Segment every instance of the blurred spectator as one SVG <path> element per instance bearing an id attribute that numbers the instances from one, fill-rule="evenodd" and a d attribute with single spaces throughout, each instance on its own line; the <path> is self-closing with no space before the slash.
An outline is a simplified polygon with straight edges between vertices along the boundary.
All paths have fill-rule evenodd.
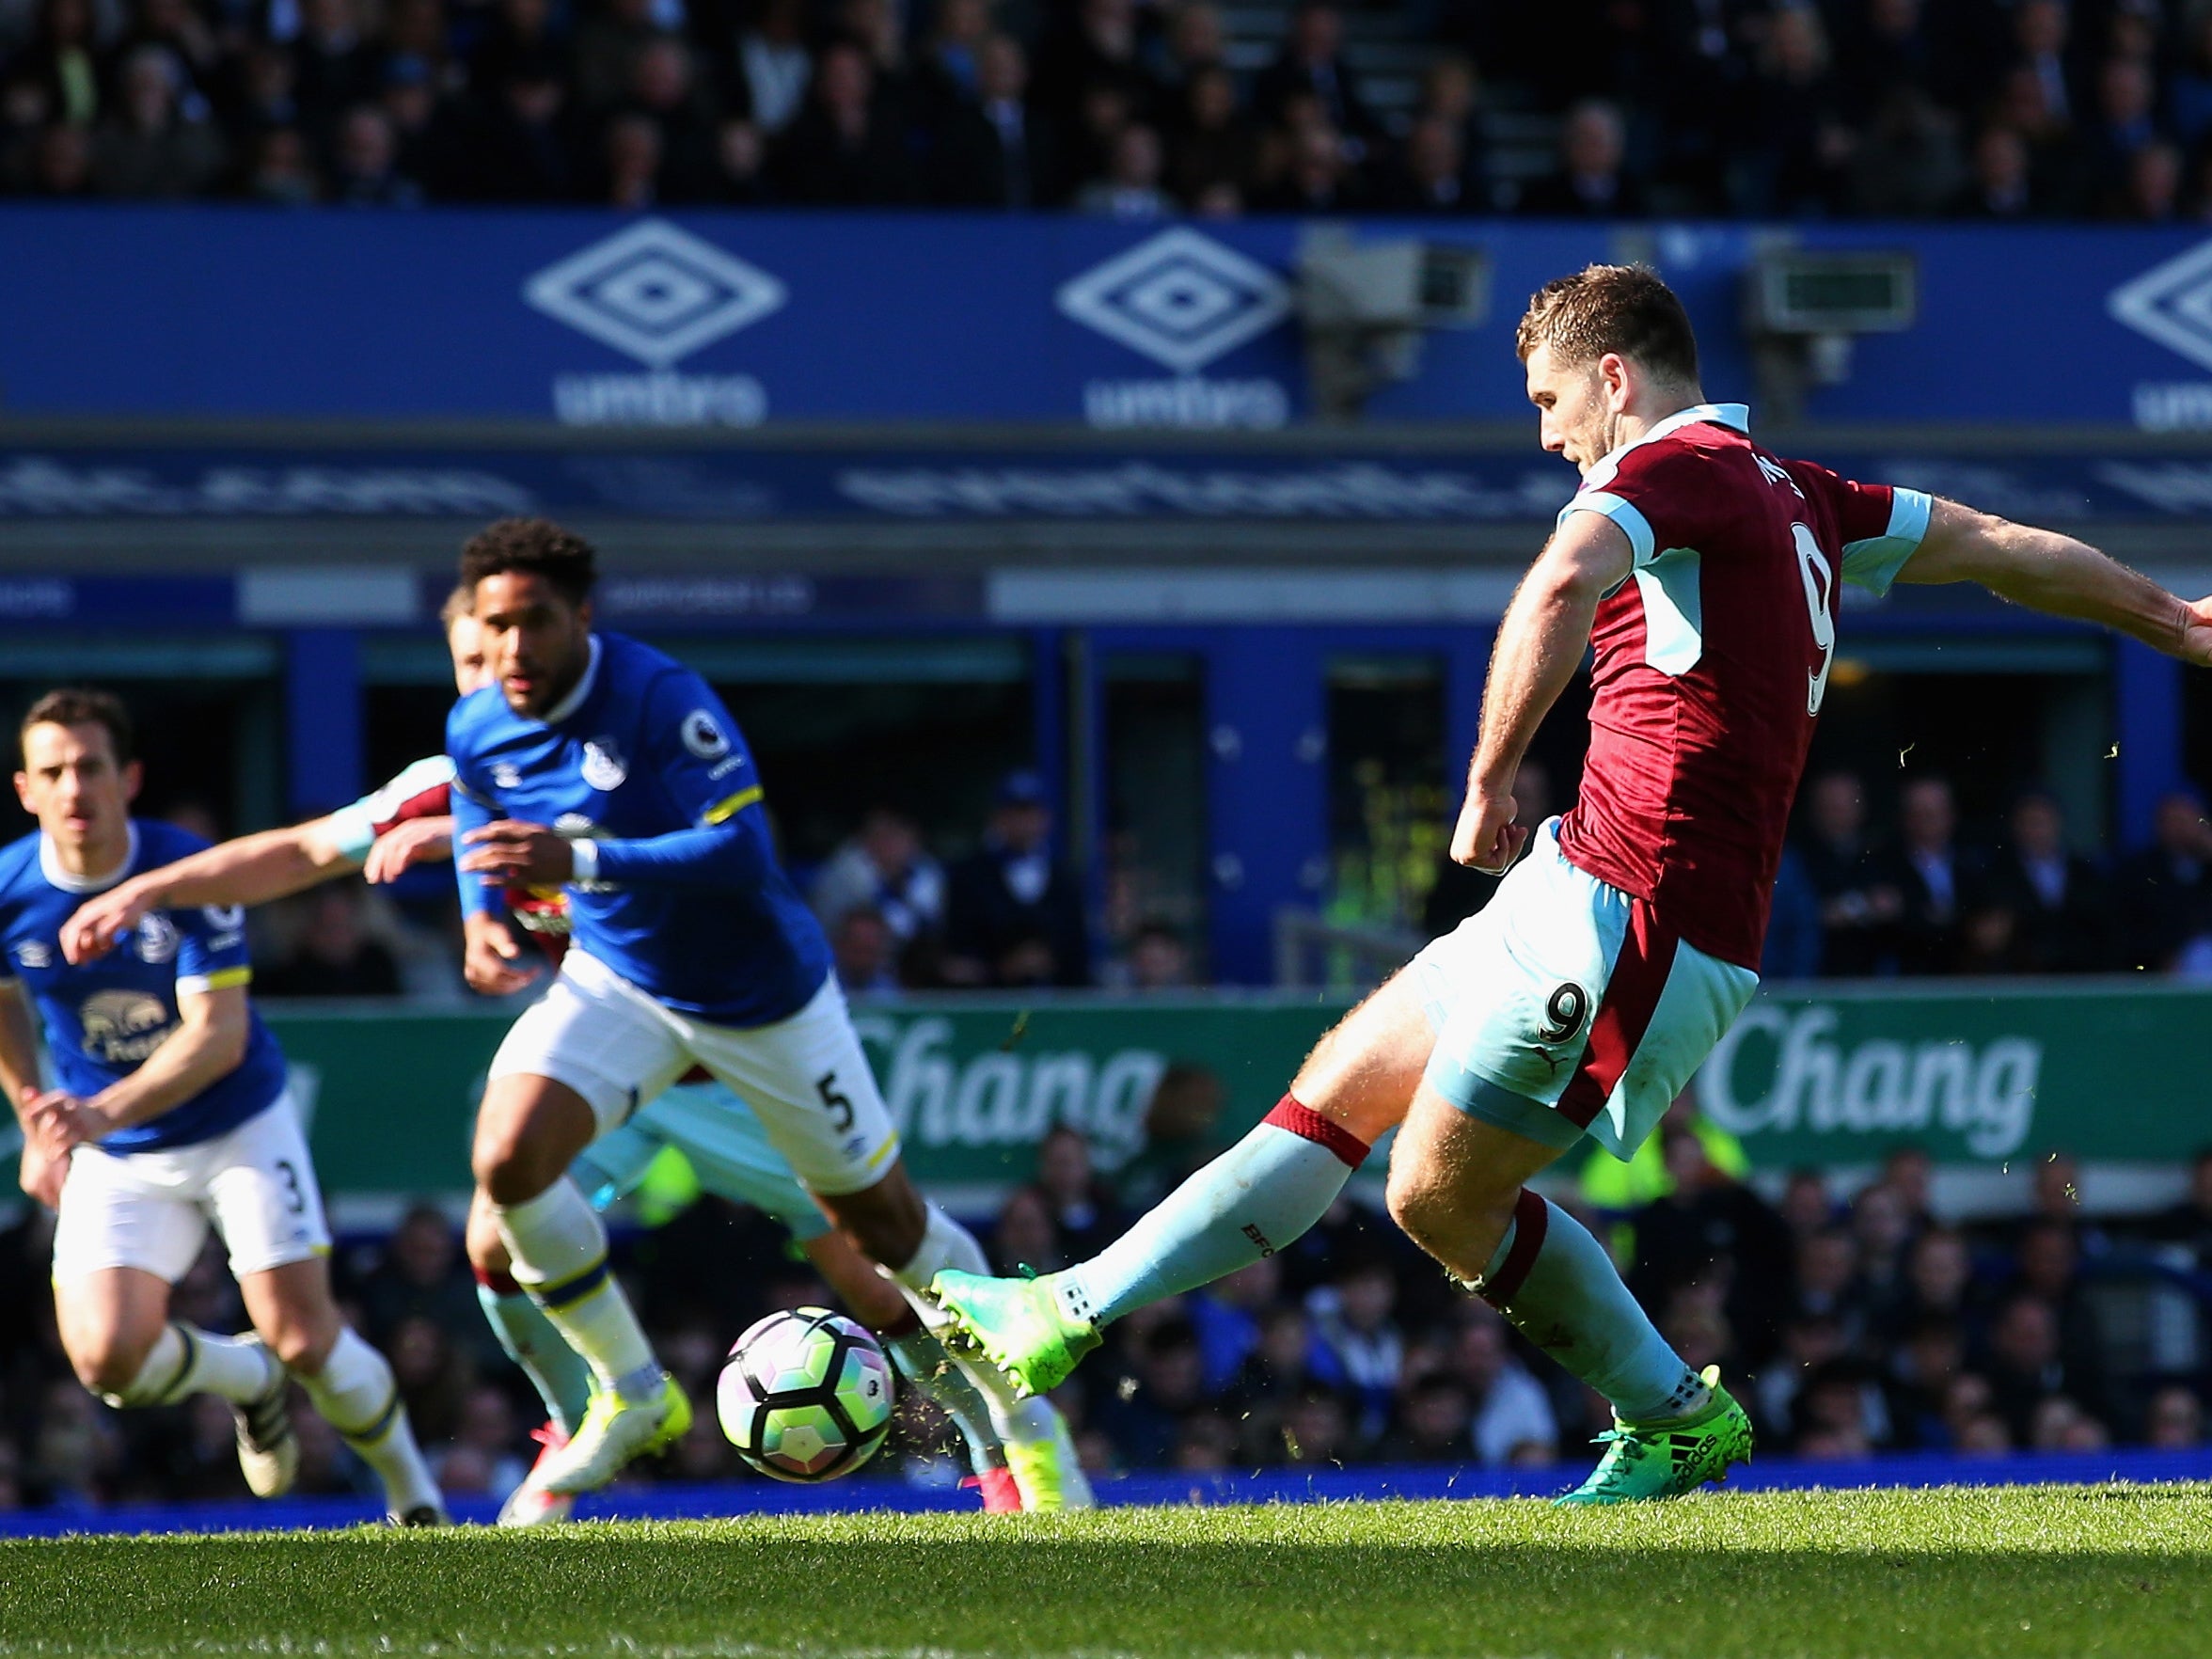
<path id="1" fill-rule="evenodd" d="M 1356 1433 L 1360 1439 L 1371 1439 L 1384 1429 L 1405 1358 L 1405 1336 L 1393 1319 L 1397 1297 L 1397 1282 L 1386 1259 L 1369 1255 L 1339 1265 L 1332 1283 L 1307 1298 L 1320 1349 L 1314 1368 L 1324 1382 L 1350 1395 L 1357 1402 Z"/>
<path id="2" fill-rule="evenodd" d="M 2204 941 L 2212 941 L 2212 832 L 2202 802 L 2192 794 L 2175 793 L 2161 798 L 2156 813 L 2153 844 L 2123 863 L 2115 875 L 2114 894 L 2124 967 L 2162 971 L 2177 967 L 2195 945 L 2212 965 L 2212 949 L 2202 949 Z"/>
<path id="3" fill-rule="evenodd" d="M 848 996 L 894 994 L 900 984 L 896 972 L 896 940 L 883 913 L 872 906 L 861 905 L 845 909 L 830 928 L 832 963 L 840 987 Z"/>
<path id="4" fill-rule="evenodd" d="M 1255 193 L 1255 210 L 1286 213 L 1324 214 L 1362 211 L 1367 204 L 1365 185 L 1348 159 L 1344 138 L 1335 129 L 1322 122 L 1301 125 L 1288 133 L 1283 171 L 1273 183 Z"/>
<path id="5" fill-rule="evenodd" d="M 1805 830 L 1796 844 L 1808 878 L 1821 904 L 1824 971 L 1831 974 L 1856 976 L 1873 972 L 1887 950 L 1887 930 L 1902 910 L 1902 900 L 1896 889 L 1881 879 L 1867 826 L 1867 811 L 1862 782 L 1854 773 L 1834 770 L 1816 777 L 1806 793 Z"/>
<path id="6" fill-rule="evenodd" d="M 306 920 L 287 958 L 255 974 L 256 994 L 267 998 L 323 998 L 399 995 L 402 988 L 396 959 L 383 944 L 369 937 L 363 926 L 362 898 L 354 885 L 335 883 L 318 888 L 301 901 Z"/>
<path id="7" fill-rule="evenodd" d="M 2204 1414 L 2202 1402 L 2193 1391 L 2183 1385 L 2169 1385 L 2158 1390 L 2151 1398 L 2145 1414 L 2145 1443 L 2163 1449 L 2192 1449 L 2204 1443 Z"/>
<path id="8" fill-rule="evenodd" d="M 2109 931 L 2110 899 L 2094 866 L 2066 847 L 2063 821 L 2055 798 L 2039 789 L 2024 793 L 2013 807 L 2009 836 L 1990 873 L 1987 898 L 2014 917 L 2017 958 L 2024 971 L 2039 972 L 2088 972 L 2105 968 L 2110 961 Z"/>
<path id="9" fill-rule="evenodd" d="M 1329 0 L 1301 0 L 1291 17 L 1289 36 L 1278 59 L 1256 79 L 1254 89 L 1254 105 L 1262 118 L 1288 125 L 1287 111 L 1292 100 L 1303 95 L 1318 99 L 1324 122 L 1344 139 L 1347 160 L 1357 163 L 1382 135 L 1382 126 L 1367 106 L 1342 55 L 1342 15 Z"/>
<path id="10" fill-rule="evenodd" d="M 1569 110 L 1562 132 L 1559 170 L 1529 185 L 1518 203 L 1521 213 L 1534 216 L 1612 218 L 1639 216 L 1648 210 L 1640 185 L 1625 174 L 1626 136 L 1620 108 L 1605 100 L 1588 99 Z"/>
<path id="11" fill-rule="evenodd" d="M 2046 1399 L 2059 1395 L 2086 1399 L 2094 1386 L 2092 1378 L 2070 1369 L 2062 1360 L 2058 1318 L 2049 1304 L 2035 1295 L 2023 1293 L 2011 1297 L 1999 1309 L 1990 1332 L 1985 1370 L 1991 1389 L 1991 1410 L 2003 1420 L 2014 1445 L 2031 1444 L 2036 1409 Z"/>
<path id="12" fill-rule="evenodd" d="M 135 49 L 120 67 L 115 112 L 95 132 L 90 156 L 93 189 L 102 196 L 147 199 L 175 199 L 203 193 L 217 178 L 225 159 L 224 143 L 207 120 L 188 118 L 178 103 L 183 71 L 174 54 L 158 45 Z"/>
<path id="13" fill-rule="evenodd" d="M 1259 140 L 1240 106 L 1230 71 L 1215 63 L 1195 67 L 1177 93 L 1172 134 L 1170 185 L 1185 204 L 1194 204 L 1210 190 L 1225 186 L 1241 194 L 1250 191 L 1259 170 Z"/>
<path id="14" fill-rule="evenodd" d="M 1948 210 L 1953 217 L 1968 219 L 2014 220 L 2029 217 L 2035 205 L 2031 192 L 2030 157 L 2027 143 L 2015 129 L 1993 122 L 1983 129 L 1972 150 L 1970 181 L 1951 199 Z"/>
<path id="15" fill-rule="evenodd" d="M 991 1258 L 998 1272 L 1012 1276 L 1058 1271 L 1072 1260 L 1060 1240 L 1050 1198 L 1040 1188 L 1030 1186 L 1015 1190 L 1002 1208 L 991 1233 Z"/>
<path id="16" fill-rule="evenodd" d="M 1778 867 L 1766 932 L 1762 943 L 1761 972 L 1763 980 L 1809 979 L 1817 975 L 1823 967 L 1825 941 L 1820 897 L 1795 848 L 1785 844 Z"/>
<path id="17" fill-rule="evenodd" d="M 1810 5 L 1795 4 L 1778 7 L 1769 19 L 1751 89 L 1749 117 L 1740 135 L 1746 149 L 1735 158 L 1733 192 L 1741 211 L 1748 215 L 1826 215 L 1844 206 L 1846 171 L 1856 145 L 1856 136 L 1844 120 L 1844 91 L 1830 68 L 1828 43 L 1818 12 Z"/>
<path id="18" fill-rule="evenodd" d="M 1906 973 L 1936 973 L 1951 971 L 1962 953 L 1965 917 L 1983 908 L 1984 884 L 1981 868 L 1956 843 L 1956 812 L 1950 782 L 1936 777 L 1920 777 L 1904 785 L 1900 805 L 1900 844 L 1878 866 L 1882 881 L 1901 895 L 1893 951 L 1900 969 Z"/>
<path id="19" fill-rule="evenodd" d="M 398 143 L 389 118 L 381 107 L 362 103 L 345 113 L 338 131 L 330 199 L 346 206 L 415 207 L 424 198 L 420 183 L 398 172 Z"/>
<path id="20" fill-rule="evenodd" d="M 1071 874 L 1055 860 L 1051 843 L 1052 818 L 1043 781 L 1035 771 L 1011 773 L 999 786 L 981 848 L 953 868 L 948 882 L 944 978 L 953 985 L 1085 985 L 1090 982 L 1089 946 L 1082 902 Z"/>
<path id="21" fill-rule="evenodd" d="M 1161 184 L 1164 162 L 1158 133 L 1140 122 L 1124 126 L 1113 139 L 1106 176 L 1082 187 L 1074 203 L 1079 212 L 1122 220 L 1146 220 L 1161 217 L 1173 207 Z"/>
<path id="22" fill-rule="evenodd" d="M 1161 1467 L 1170 1463 L 1187 1420 L 1203 1408 L 1201 1351 L 1194 1330 L 1187 1320 L 1173 1318 L 1152 1327 L 1137 1357 L 1133 1387 L 1121 1388 L 1098 1407 L 1098 1420 L 1127 1462 L 1135 1467 Z"/>
<path id="23" fill-rule="evenodd" d="M 1881 103 L 1872 122 L 1850 144 L 1848 200 L 1853 212 L 1866 216 L 1920 218 L 1941 214 L 1965 186 L 1968 169 L 1961 151 L 1958 118 L 1915 89 L 1902 88 Z"/>
<path id="24" fill-rule="evenodd" d="M 310 205 L 321 198 L 321 186 L 313 171 L 304 135 L 295 128 L 280 127 L 264 132 L 258 140 L 246 193 L 256 200 L 276 206 L 294 207 Z"/>
<path id="25" fill-rule="evenodd" d="M 1417 214 L 1458 214 L 1476 211 L 1479 201 L 1467 174 L 1459 132 L 1444 118 L 1430 116 L 1417 119 L 1404 140 L 1401 157 L 1385 201 L 1392 212 Z"/>
<path id="26" fill-rule="evenodd" d="M 1155 919 L 1141 923 L 1130 939 L 1126 960 L 1126 988 L 1134 991 L 1161 991 L 1189 988 L 1194 984 L 1190 951 L 1179 931 L 1168 923 Z"/>
<path id="27" fill-rule="evenodd" d="M 2151 1240 L 2185 1247 L 2200 1272 L 2212 1269 L 2212 1147 L 2200 1150 L 2190 1161 L 2188 1195 L 2176 1205 L 2150 1218 L 2144 1230 Z"/>
<path id="28" fill-rule="evenodd" d="M 782 132 L 802 105 L 813 72 L 813 61 L 804 41 L 805 0 L 764 0 L 751 25 L 739 34 L 737 55 L 751 119 L 762 134 L 771 137 Z"/>
<path id="29" fill-rule="evenodd" d="M 1631 1288 L 1647 1307 L 1664 1305 L 1674 1289 L 1717 1274 L 1730 1324 L 1743 1345 L 1745 1364 L 1757 1366 L 1773 1348 L 1790 1305 L 1790 1237 L 1781 1217 L 1746 1185 L 1717 1168 L 1691 1126 L 1670 1114 L 1657 1134 L 1672 1188 L 1635 1215 L 1635 1261 L 1628 1276 Z"/>
<path id="30" fill-rule="evenodd" d="M 378 1346 L 388 1346 L 398 1326 L 407 1319 L 424 1319 L 463 1340 L 483 1365 L 497 1365 L 498 1350 L 488 1324 L 480 1313 L 474 1281 L 454 1225 L 438 1207 L 420 1201 L 408 1209 L 389 1236 L 373 1266 L 359 1277 L 352 1293 L 360 1309 L 364 1333 Z"/>
<path id="31" fill-rule="evenodd" d="M 1090 1144 L 1078 1130 L 1061 1124 L 1048 1132 L 1038 1146 L 1035 1188 L 1045 1198 L 1065 1256 L 1076 1261 L 1091 1257 L 1122 1234 L 1129 1220 L 1110 1188 L 1094 1172 Z"/>
<path id="32" fill-rule="evenodd" d="M 1560 1430 L 1547 1393 L 1514 1356 L 1505 1321 L 1478 1304 L 1473 1304 L 1446 1345 L 1441 1374 L 1461 1391 L 1461 1399 L 1472 1407 L 1472 1423 L 1462 1430 L 1462 1439 L 1471 1438 L 1476 1456 L 1487 1466 L 1547 1464 L 1557 1456 Z"/>
<path id="33" fill-rule="evenodd" d="M 956 103 L 942 115 L 932 175 L 931 198 L 948 205 L 1019 210 L 1042 206 L 1057 185 L 1060 170 L 1051 124 L 1032 118 L 1025 99 L 1028 84 L 1027 55 L 1019 43 L 1003 36 L 992 36 L 979 48 L 975 97 Z"/>
<path id="34" fill-rule="evenodd" d="M 810 96 L 772 150 L 771 172 L 784 199 L 802 205 L 853 207 L 907 203 L 915 195 L 912 169 L 903 134 L 877 99 L 877 68 L 863 49 L 846 40 L 828 45 L 817 59 Z"/>

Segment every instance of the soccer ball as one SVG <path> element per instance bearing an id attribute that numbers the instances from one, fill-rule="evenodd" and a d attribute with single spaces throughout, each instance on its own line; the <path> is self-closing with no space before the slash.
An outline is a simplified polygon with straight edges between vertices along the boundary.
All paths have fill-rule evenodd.
<path id="1" fill-rule="evenodd" d="M 818 1482 L 847 1474 L 873 1457 L 887 1434 L 893 1403 L 892 1366 L 871 1334 L 857 1324 L 824 1308 L 810 1307 L 774 1313 L 750 1326 L 735 1343 L 719 1381 L 717 1398 L 719 1426 L 746 1462 L 763 1474 L 790 1482 Z"/>

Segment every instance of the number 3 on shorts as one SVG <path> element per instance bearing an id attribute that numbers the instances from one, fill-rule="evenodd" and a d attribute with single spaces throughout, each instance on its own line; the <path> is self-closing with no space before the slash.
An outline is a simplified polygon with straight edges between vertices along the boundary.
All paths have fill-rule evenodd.
<path id="1" fill-rule="evenodd" d="M 855 1109 L 850 1098 L 838 1089 L 836 1074 L 832 1071 L 822 1075 L 816 1082 L 815 1085 L 825 1106 L 833 1114 L 833 1130 L 841 1134 L 849 1130 L 855 1122 Z"/>

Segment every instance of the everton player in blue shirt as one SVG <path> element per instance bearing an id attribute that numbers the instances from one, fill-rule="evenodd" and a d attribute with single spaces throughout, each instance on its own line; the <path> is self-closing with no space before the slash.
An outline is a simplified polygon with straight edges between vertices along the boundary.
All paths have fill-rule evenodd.
<path id="1" fill-rule="evenodd" d="M 591 1204 L 565 1173 L 577 1153 L 697 1066 L 746 1098 L 802 1183 L 900 1286 L 921 1319 L 936 1327 L 943 1317 L 921 1293 L 939 1269 L 983 1261 L 974 1240 L 916 1193 L 902 1164 L 894 1130 L 846 1012 L 821 930 L 776 861 L 752 759 L 729 715 L 703 679 L 656 650 L 592 627 L 593 549 L 580 538 L 545 520 L 501 520 L 469 541 L 460 565 L 497 683 L 460 701 L 449 719 L 468 983 L 483 993 L 510 994 L 536 976 L 502 909 L 509 886 L 569 887 L 573 942 L 545 996 L 517 1020 L 494 1060 L 478 1123 L 472 1162 L 522 1285 L 593 1369 L 596 1388 L 583 1424 L 560 1458 L 542 1460 L 530 1477 L 553 1495 L 596 1489 L 635 1456 L 673 1442 L 689 1424 L 690 1406 L 660 1367 L 608 1266 L 606 1234 Z M 1027 1495 L 1082 1503 L 1082 1477 L 1064 1431 L 989 1367 L 961 1366 L 986 1397 Z"/>
<path id="2" fill-rule="evenodd" d="M 446 1515 L 385 1359 L 342 1322 L 328 1283 L 326 1233 L 316 1180 L 276 1042 L 250 1008 L 241 913 L 217 908 L 149 912 L 98 962 L 68 963 L 58 943 L 61 926 L 86 897 L 206 845 L 182 830 L 127 815 L 140 779 L 124 706 L 106 693 L 63 690 L 40 698 L 23 721 L 16 791 L 40 828 L 0 851 L 0 1074 L 25 1134 L 20 1178 L 27 1193 L 58 1209 L 53 1271 L 59 1335 L 82 1382 L 117 1407 L 166 1404 L 206 1391 L 232 1401 L 242 1468 L 258 1495 L 276 1496 L 292 1483 L 298 1449 L 283 1405 L 289 1375 L 381 1477 L 393 1518 L 410 1525 L 442 1524 Z M 219 1229 L 257 1335 L 221 1337 L 168 1318 L 170 1288 L 197 1258 L 211 1219 Z M 38 1013 L 59 1089 L 40 1091 L 37 1035 L 25 996 Z"/>

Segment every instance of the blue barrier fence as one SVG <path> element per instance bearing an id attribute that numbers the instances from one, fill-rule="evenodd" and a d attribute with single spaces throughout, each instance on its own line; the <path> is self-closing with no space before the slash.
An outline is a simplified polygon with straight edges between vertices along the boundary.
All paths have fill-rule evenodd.
<path id="1" fill-rule="evenodd" d="M 1234 1474 L 1149 1473 L 1098 1481 L 1100 1505 L 1115 1507 L 1528 1498 L 1556 1496 L 1580 1478 L 1580 1467 L 1502 1469 L 1431 1465 Z M 1907 1453 L 1853 1462 L 1763 1461 L 1730 1477 L 1730 1491 L 1854 1490 L 2062 1484 L 2202 1482 L 2212 1479 L 2212 1446 L 2184 1450 L 2132 1449 L 1979 1457 Z M 652 1487 L 582 1501 L 578 1519 L 681 1520 L 740 1516 L 788 1516 L 860 1512 L 976 1512 L 975 1497 L 957 1489 L 857 1479 L 812 1487 L 754 1481 Z M 381 1511 L 358 1499 L 288 1499 L 266 1503 L 243 1502 L 102 1509 L 46 1509 L 0 1514 L 0 1538 L 199 1533 L 343 1527 L 376 1522 Z M 498 1508 L 491 1500 L 464 1500 L 453 1506 L 457 1521 L 489 1525 Z"/>
<path id="2" fill-rule="evenodd" d="M 715 213 L 640 219 L 592 212 L 271 213 L 258 209 L 9 207 L 0 213 L 0 386 L 14 415 L 517 417 L 579 426 L 750 426 L 775 419 L 1079 421 L 1100 427 L 1269 427 L 1299 418 L 1309 402 L 1291 284 L 1303 226 L 1291 219 L 1160 228 L 1074 218 Z M 1861 341 L 1847 382 L 1816 390 L 1808 410 L 1815 419 L 2212 428 L 2212 246 L 2200 230 L 1802 226 L 1785 233 L 1813 247 L 1909 249 L 1919 260 L 1918 324 Z M 1511 329 L 1527 292 L 1591 260 L 1647 257 L 1678 286 L 1700 328 L 1710 391 L 1741 396 L 1755 380 L 1741 321 L 1745 271 L 1774 229 L 1741 225 L 1596 226 L 1424 221 L 1362 224 L 1362 237 L 1415 235 L 1482 249 L 1493 269 L 1488 316 L 1477 326 L 1432 335 L 1417 377 L 1378 395 L 1369 413 L 1388 419 L 1526 419 Z"/>

